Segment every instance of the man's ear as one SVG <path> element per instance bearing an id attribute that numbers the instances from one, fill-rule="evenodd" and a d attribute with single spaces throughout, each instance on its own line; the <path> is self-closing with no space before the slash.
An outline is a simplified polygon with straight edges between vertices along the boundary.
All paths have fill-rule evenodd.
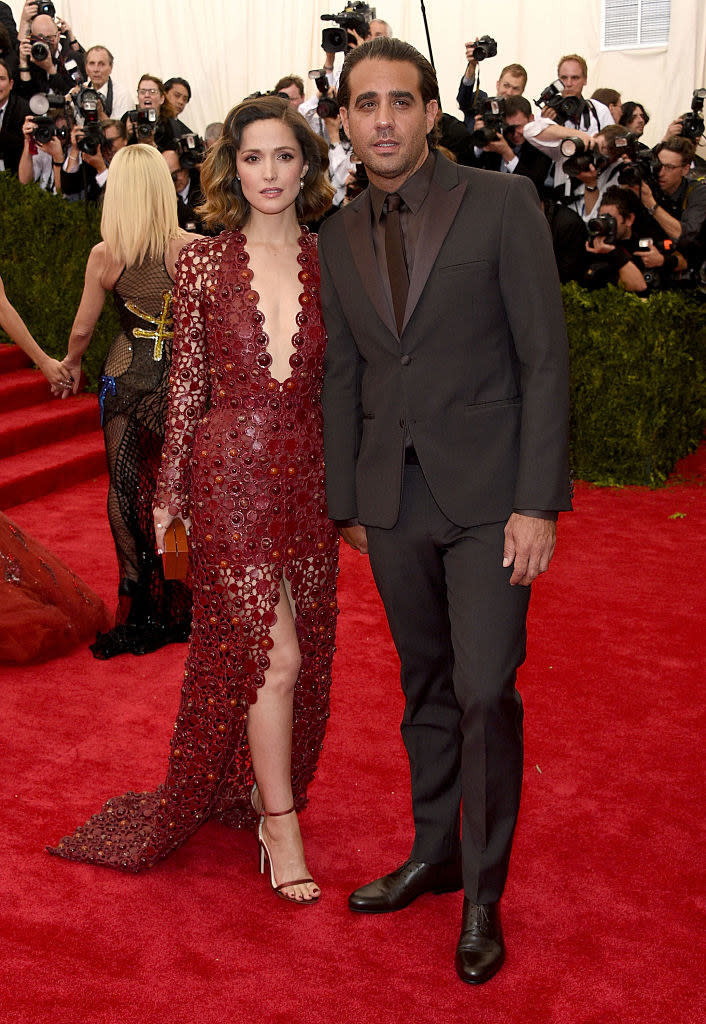
<path id="1" fill-rule="evenodd" d="M 349 126 L 348 111 L 346 107 L 340 107 L 340 115 L 344 131 L 346 135 L 350 138 L 349 130 Z"/>

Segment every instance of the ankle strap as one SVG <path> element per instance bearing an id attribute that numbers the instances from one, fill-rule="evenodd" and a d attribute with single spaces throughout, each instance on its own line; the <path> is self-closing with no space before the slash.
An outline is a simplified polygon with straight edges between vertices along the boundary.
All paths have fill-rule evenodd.
<path id="1" fill-rule="evenodd" d="M 280 812 L 270 812 L 265 810 L 263 813 L 268 817 L 283 816 L 287 815 L 295 811 L 294 805 L 287 810 Z"/>

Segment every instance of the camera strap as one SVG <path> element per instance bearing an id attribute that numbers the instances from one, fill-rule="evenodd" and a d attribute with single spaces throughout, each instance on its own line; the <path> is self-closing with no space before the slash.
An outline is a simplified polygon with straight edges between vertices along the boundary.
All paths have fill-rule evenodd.
<path id="1" fill-rule="evenodd" d="M 112 78 L 109 76 L 108 81 L 107 93 L 105 97 L 102 97 L 103 107 L 108 118 L 111 118 L 113 106 L 113 89 Z"/>

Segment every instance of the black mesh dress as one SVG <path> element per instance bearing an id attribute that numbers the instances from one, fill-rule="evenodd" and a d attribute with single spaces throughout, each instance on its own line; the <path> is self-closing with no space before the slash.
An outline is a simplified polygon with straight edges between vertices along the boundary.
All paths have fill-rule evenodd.
<path id="1" fill-rule="evenodd" d="M 113 289 L 122 330 L 111 345 L 102 371 L 100 397 L 101 413 L 110 478 L 108 514 L 117 554 L 120 578 L 116 626 L 107 633 L 99 634 L 91 648 L 96 658 L 109 658 L 125 652 L 143 654 L 169 643 L 187 640 L 190 628 L 191 596 L 187 585 L 164 580 L 160 558 L 156 552 L 152 508 L 164 437 L 172 346 L 171 292 L 173 284 L 162 261 L 147 260 L 124 271 Z"/>

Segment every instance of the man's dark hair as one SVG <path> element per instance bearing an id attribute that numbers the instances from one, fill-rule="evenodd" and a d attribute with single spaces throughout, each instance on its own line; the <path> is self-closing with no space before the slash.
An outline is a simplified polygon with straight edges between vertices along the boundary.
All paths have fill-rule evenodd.
<path id="1" fill-rule="evenodd" d="M 693 142 L 682 136 L 675 135 L 656 146 L 654 152 L 658 154 L 664 150 L 675 153 L 680 156 L 683 165 L 691 164 L 694 158 L 696 148 Z"/>
<path id="2" fill-rule="evenodd" d="M 6 27 L 0 22 L 0 51 L 11 51 L 13 48 L 11 37 Z"/>
<path id="3" fill-rule="evenodd" d="M 532 109 L 529 101 L 523 96 L 517 95 L 513 95 L 505 98 L 505 116 L 513 116 L 519 113 L 524 114 L 529 120 L 532 116 Z"/>
<path id="4" fill-rule="evenodd" d="M 164 84 L 165 91 L 169 91 L 174 85 L 181 85 L 187 90 L 189 102 L 192 99 L 192 91 L 190 85 L 186 79 L 179 77 L 171 77 Z"/>
<path id="5" fill-rule="evenodd" d="M 6 71 L 10 80 L 13 81 L 13 72 L 11 67 L 7 61 L 3 58 L 0 58 L 0 64 Z"/>
<path id="6" fill-rule="evenodd" d="M 439 88 L 435 70 L 429 61 L 412 45 L 396 38 L 380 36 L 359 45 L 346 56 L 341 72 L 337 93 L 338 106 L 348 109 L 351 101 L 349 80 L 352 69 L 359 63 L 365 60 L 384 60 L 410 63 L 418 69 L 420 77 L 420 90 L 424 106 L 433 101 L 439 102 Z M 434 125 L 426 137 L 430 149 L 434 147 L 438 138 L 438 128 Z"/>
<path id="7" fill-rule="evenodd" d="M 346 56 L 339 80 L 337 95 L 339 106 L 349 108 L 351 99 L 349 79 L 351 71 L 357 64 L 366 59 L 405 62 L 413 64 L 420 72 L 420 91 L 425 107 L 430 101 L 439 99 L 439 89 L 436 74 L 430 62 L 415 48 L 402 40 L 382 36 L 359 45 Z"/>
<path id="8" fill-rule="evenodd" d="M 621 125 L 628 126 L 637 108 L 641 110 L 644 116 L 645 126 L 649 122 L 650 118 L 643 104 L 636 101 L 626 101 L 622 107 L 622 115 L 619 122 Z"/>
<path id="9" fill-rule="evenodd" d="M 630 134 L 627 128 L 620 125 L 610 124 L 604 127 L 598 134 L 605 140 L 611 162 L 613 162 L 626 153 L 626 149 L 616 146 L 616 139 L 628 137 Z"/>
<path id="10" fill-rule="evenodd" d="M 630 188 L 614 185 L 607 188 L 601 198 L 600 206 L 610 205 L 615 207 L 625 220 L 629 215 L 639 216 L 642 205 L 640 199 Z"/>
<path id="11" fill-rule="evenodd" d="M 619 104 L 621 99 L 621 94 L 617 90 L 606 87 L 596 89 L 592 94 L 591 99 L 597 100 L 607 106 Z"/>
<path id="12" fill-rule="evenodd" d="M 299 76 L 292 74 L 281 77 L 275 86 L 273 91 L 277 93 L 293 85 L 296 87 L 303 97 L 305 89 L 303 79 Z"/>

